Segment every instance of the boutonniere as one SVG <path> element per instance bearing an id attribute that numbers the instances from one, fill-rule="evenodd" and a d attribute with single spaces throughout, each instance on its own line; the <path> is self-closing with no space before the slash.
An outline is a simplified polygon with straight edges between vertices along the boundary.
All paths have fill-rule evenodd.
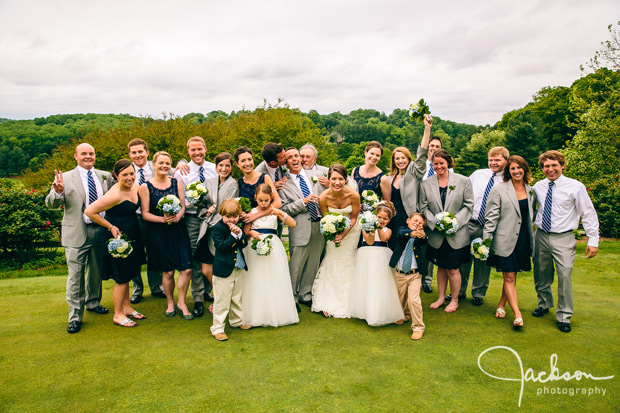
<path id="1" fill-rule="evenodd" d="M 103 180 L 107 180 L 107 175 L 106 174 L 102 174 L 102 178 Z"/>
<path id="2" fill-rule="evenodd" d="M 456 186 L 449 186 L 450 191 L 451 190 L 455 190 Z"/>
<path id="3" fill-rule="evenodd" d="M 530 190 L 529 193 L 532 197 L 534 194 L 533 190 Z"/>
<path id="4" fill-rule="evenodd" d="M 317 183 L 318 182 L 318 178 L 317 176 L 313 176 L 312 175 L 311 180 L 313 183 Z"/>
<path id="5" fill-rule="evenodd" d="M 284 175 L 287 175 L 288 173 L 289 172 L 287 167 L 286 166 L 282 166 L 281 169 Z"/>

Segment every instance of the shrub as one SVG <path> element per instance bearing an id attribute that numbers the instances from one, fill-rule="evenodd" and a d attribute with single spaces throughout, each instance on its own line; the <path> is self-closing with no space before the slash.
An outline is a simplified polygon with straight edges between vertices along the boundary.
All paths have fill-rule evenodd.
<path id="1" fill-rule="evenodd" d="M 61 216 L 61 211 L 52 211 L 47 209 L 44 204 L 46 193 L 34 190 L 29 190 L 19 187 L 13 182 L 7 179 L 0 179 L 0 254 L 13 256 L 20 263 L 24 263 L 34 259 L 47 248 L 58 245 Z"/>
<path id="2" fill-rule="evenodd" d="M 619 173 L 596 179 L 591 185 L 587 186 L 588 192 L 593 202 L 595 208 L 597 212 L 600 224 L 600 231 L 603 236 L 615 238 L 620 238 L 620 187 L 617 185 L 620 180 L 620 175 Z"/>

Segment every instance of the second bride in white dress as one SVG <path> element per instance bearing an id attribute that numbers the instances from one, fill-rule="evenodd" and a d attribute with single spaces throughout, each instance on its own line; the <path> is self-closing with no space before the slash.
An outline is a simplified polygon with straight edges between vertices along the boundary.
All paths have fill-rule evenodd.
<path id="1" fill-rule="evenodd" d="M 349 291 L 353 275 L 355 259 L 360 232 L 357 220 L 360 209 L 360 197 L 358 192 L 347 186 L 347 173 L 345 167 L 336 163 L 329 168 L 328 175 L 330 186 L 320 197 L 319 203 L 323 216 L 328 212 L 338 212 L 350 218 L 351 224 L 349 229 L 336 236 L 336 242 L 340 242 L 340 246 L 336 248 L 336 243 L 332 241 L 326 243 L 325 255 L 314 282 L 312 292 L 312 312 L 322 312 L 327 317 L 332 316 L 338 318 L 349 318 Z"/>

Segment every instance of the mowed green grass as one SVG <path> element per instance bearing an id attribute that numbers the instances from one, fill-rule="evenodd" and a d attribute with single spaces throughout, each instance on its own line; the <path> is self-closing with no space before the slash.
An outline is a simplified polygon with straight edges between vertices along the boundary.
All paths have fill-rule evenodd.
<path id="1" fill-rule="evenodd" d="M 570 335 L 557 330 L 553 312 L 539 319 L 530 316 L 537 303 L 531 274 L 518 275 L 518 293 L 526 327 L 519 333 L 511 329 L 513 315 L 509 308 L 506 321 L 493 318 L 502 283 L 500 274 L 493 273 L 487 296 L 482 307 L 473 307 L 469 297 L 453 315 L 427 308 L 438 293 L 422 294 L 426 332 L 423 339 L 414 343 L 408 325 L 373 328 L 355 319 L 327 319 L 303 307 L 299 324 L 280 328 L 228 329 L 229 342 L 216 342 L 209 333 L 211 315 L 191 321 L 164 317 L 165 301 L 148 295 L 136 308 L 149 316 L 135 329 L 124 329 L 113 325 L 111 315 L 85 314 L 82 332 L 70 336 L 66 331 L 65 277 L 51 276 L 0 280 L 0 411 L 280 411 L 517 411 L 521 382 L 492 379 L 478 368 L 478 356 L 492 346 L 508 346 L 518 353 L 526 370 L 550 373 L 550 355 L 556 354 L 559 374 L 583 371 L 602 378 L 620 373 L 619 284 L 620 241 L 605 241 L 596 259 L 586 260 L 583 256 L 584 245 L 580 243 L 573 278 L 575 314 Z M 620 376 L 610 380 L 552 381 L 545 383 L 525 382 L 521 407 L 526 411 L 617 411 L 620 400 Z M 481 361 L 486 371 L 500 377 L 521 378 L 517 358 L 506 350 L 488 352 Z M 536 394 L 546 389 L 605 389 L 605 395 Z M 106 281 L 102 303 L 111 309 L 112 281 Z"/>

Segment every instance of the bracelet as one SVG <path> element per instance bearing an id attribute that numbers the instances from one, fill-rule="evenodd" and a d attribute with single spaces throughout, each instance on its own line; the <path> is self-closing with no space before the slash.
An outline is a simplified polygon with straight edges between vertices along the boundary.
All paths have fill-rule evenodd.
<path id="1" fill-rule="evenodd" d="M 285 217 L 282 217 L 283 222 L 288 216 L 288 215 L 285 211 L 284 216 Z"/>
<path id="2" fill-rule="evenodd" d="M 110 225 L 110 228 L 109 226 L 108 230 L 110 233 L 113 226 L 114 228 L 114 225 Z"/>

